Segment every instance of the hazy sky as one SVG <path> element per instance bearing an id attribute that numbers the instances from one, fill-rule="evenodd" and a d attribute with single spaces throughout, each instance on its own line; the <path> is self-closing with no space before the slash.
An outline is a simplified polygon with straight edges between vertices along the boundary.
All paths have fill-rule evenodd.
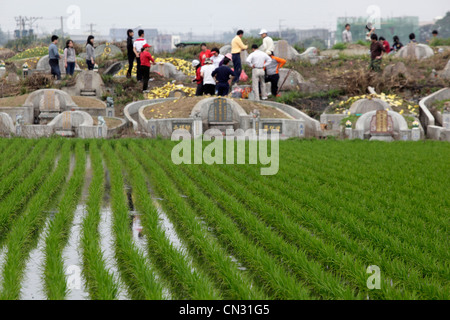
<path id="1" fill-rule="evenodd" d="M 219 1 L 163 0 L 158 1 L 146 0 L 112 0 L 106 1 L 78 0 L 0 0 L 0 25 L 3 30 L 15 30 L 15 24 L 14 17 L 19 15 L 41 17 L 45 18 L 37 22 L 38 30 L 50 32 L 60 27 L 60 16 L 65 16 L 65 30 L 72 22 L 70 34 L 83 34 L 87 32 L 89 23 L 95 23 L 94 29 L 106 35 L 110 27 L 134 28 L 140 25 L 145 28 L 157 28 L 163 32 L 193 32 L 199 34 L 213 34 L 214 32 L 231 31 L 237 28 L 250 29 L 264 28 L 277 31 L 281 20 L 282 29 L 287 27 L 305 29 L 317 27 L 335 29 L 337 17 L 346 16 L 368 16 L 367 8 L 372 5 L 379 6 L 382 17 L 397 16 L 419 16 L 421 21 L 432 21 L 435 17 L 445 15 L 445 11 L 450 11 L 450 4 L 449 0 L 408 1 L 404 0 L 344 0 L 340 1 L 330 0 L 303 1 L 295 0 L 231 0 Z M 70 15 L 67 11 L 72 4 L 80 8 L 79 24 L 74 14 Z"/>

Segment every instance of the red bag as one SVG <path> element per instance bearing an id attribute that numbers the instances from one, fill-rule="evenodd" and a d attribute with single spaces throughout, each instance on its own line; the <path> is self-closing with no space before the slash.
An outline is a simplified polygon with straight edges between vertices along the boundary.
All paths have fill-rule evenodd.
<path id="1" fill-rule="evenodd" d="M 240 81 L 246 82 L 247 80 L 248 82 L 248 78 L 249 78 L 247 74 L 246 74 L 244 70 L 242 70 L 240 77 Z"/>

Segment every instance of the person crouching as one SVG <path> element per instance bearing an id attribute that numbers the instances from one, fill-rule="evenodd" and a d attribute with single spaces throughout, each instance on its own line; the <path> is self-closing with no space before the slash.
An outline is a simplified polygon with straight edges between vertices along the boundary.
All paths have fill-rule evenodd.
<path id="1" fill-rule="evenodd" d="M 150 45 L 146 44 L 144 44 L 143 48 L 142 46 L 143 51 L 141 52 L 140 57 L 141 66 L 140 66 L 143 79 L 143 90 L 144 92 L 148 92 L 148 84 L 150 76 L 150 70 L 151 64 L 155 64 L 155 62 L 152 56 L 149 51 Z"/>

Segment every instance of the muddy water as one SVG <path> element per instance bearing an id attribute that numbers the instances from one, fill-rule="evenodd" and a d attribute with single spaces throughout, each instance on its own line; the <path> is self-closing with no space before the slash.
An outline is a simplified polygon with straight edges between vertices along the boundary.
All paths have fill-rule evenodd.
<path id="1" fill-rule="evenodd" d="M 64 267 L 67 278 L 69 293 L 66 300 L 83 300 L 88 299 L 88 295 L 85 290 L 84 281 L 81 274 L 82 264 L 80 241 L 82 222 L 86 213 L 85 206 L 83 205 L 78 205 L 74 215 L 74 219 L 72 228 L 67 247 L 63 250 Z"/>
<path id="2" fill-rule="evenodd" d="M 7 254 L 7 248 L 4 246 L 0 248 L 0 292 L 2 289 L 3 277 L 2 270 L 3 272 L 3 268 Z"/>
<path id="3" fill-rule="evenodd" d="M 125 286 L 121 280 L 117 265 L 115 261 L 114 252 L 114 239 L 112 231 L 113 224 L 112 221 L 112 213 L 111 208 L 104 208 L 101 212 L 101 218 L 99 226 L 100 240 L 101 248 L 103 252 L 103 257 L 105 261 L 106 268 L 112 272 L 116 281 L 119 285 L 119 289 L 118 300 L 129 300 L 128 294 Z"/>

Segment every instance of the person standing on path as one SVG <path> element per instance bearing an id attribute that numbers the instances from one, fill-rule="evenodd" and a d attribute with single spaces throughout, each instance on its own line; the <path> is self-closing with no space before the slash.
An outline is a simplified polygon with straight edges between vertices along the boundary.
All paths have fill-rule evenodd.
<path id="1" fill-rule="evenodd" d="M 210 58 L 205 59 L 205 65 L 201 67 L 201 71 L 200 72 L 203 79 L 203 92 L 205 95 L 209 95 L 214 96 L 215 92 L 216 82 L 212 75 L 212 74 L 215 69 L 214 65 L 212 65 L 212 62 Z"/>
<path id="2" fill-rule="evenodd" d="M 244 30 L 239 30 L 236 35 L 233 39 L 231 43 L 231 47 L 232 59 L 234 67 L 234 72 L 236 76 L 233 80 L 233 84 L 238 84 L 242 70 L 241 56 L 240 55 L 243 50 L 248 50 L 248 45 L 243 44 L 242 38 L 244 34 Z"/>
<path id="3" fill-rule="evenodd" d="M 149 51 L 150 45 L 146 43 L 146 44 L 143 45 L 142 50 L 140 56 L 141 72 L 143 79 L 143 89 L 144 93 L 147 93 L 149 79 L 150 77 L 150 68 L 152 63 L 155 64 L 155 62 L 152 56 Z"/>
<path id="4" fill-rule="evenodd" d="M 259 33 L 263 40 L 263 44 L 261 48 L 261 52 L 262 51 L 269 55 L 275 50 L 274 42 L 272 38 L 268 36 L 267 31 L 268 30 L 262 29 Z"/>
<path id="5" fill-rule="evenodd" d="M 94 40 L 94 36 L 90 35 L 91 36 L 88 36 L 86 47 L 86 52 L 87 56 L 86 57 L 86 61 L 88 68 L 88 70 L 94 70 L 95 62 L 95 57 Z"/>
<path id="6" fill-rule="evenodd" d="M 252 90 L 255 96 L 255 100 L 260 100 L 260 96 L 259 87 L 261 84 L 261 95 L 263 100 L 267 100 L 267 94 L 265 88 L 265 74 L 264 67 L 269 64 L 272 60 L 269 55 L 262 51 L 258 50 L 258 47 L 255 43 L 252 47 L 253 52 L 249 55 L 246 61 L 253 69 L 252 72 L 252 86 L 253 84 Z"/>
<path id="7" fill-rule="evenodd" d="M 137 67 L 137 81 L 142 81 L 141 65 L 140 54 L 141 51 L 143 47 L 147 43 L 144 37 L 144 30 L 140 29 L 138 32 L 139 37 L 134 43 L 134 52 L 136 57 Z"/>
<path id="8" fill-rule="evenodd" d="M 345 30 L 343 31 L 342 36 L 343 43 L 351 43 L 353 42 L 352 38 L 352 34 L 350 30 L 351 28 L 350 24 L 346 24 L 345 26 Z"/>
<path id="9" fill-rule="evenodd" d="M 273 97 L 276 97 L 278 93 L 278 83 L 280 78 L 279 74 L 279 70 L 285 65 L 287 61 L 284 59 L 274 56 L 273 51 L 270 56 L 272 60 L 271 61 L 270 63 L 266 65 L 266 70 L 267 78 L 265 82 L 270 82 L 271 84 L 271 93 Z"/>
<path id="10" fill-rule="evenodd" d="M 53 35 L 51 39 L 51 43 L 52 42 L 49 46 L 49 63 L 51 68 L 51 72 L 52 76 L 56 78 L 57 80 L 61 80 L 61 73 L 59 65 L 59 61 L 61 58 L 59 54 L 57 45 L 58 43 L 58 36 L 54 35 Z"/>
<path id="11" fill-rule="evenodd" d="M 76 54 L 72 40 L 67 40 L 66 44 L 66 48 L 64 50 L 64 62 L 66 71 L 66 75 L 73 76 L 75 68 L 76 60 Z"/>
<path id="12" fill-rule="evenodd" d="M 133 69 L 134 63 L 136 56 L 134 52 L 133 39 L 134 35 L 134 31 L 131 29 L 130 28 L 127 32 L 127 51 L 128 61 L 129 65 L 126 78 L 131 78 Z"/>
<path id="13" fill-rule="evenodd" d="M 231 60 L 228 58 L 224 58 L 223 61 L 223 65 L 213 71 L 212 75 L 215 79 L 217 83 L 216 87 L 219 96 L 226 96 L 229 94 L 230 88 L 230 79 L 232 82 L 232 80 L 235 76 L 234 72 L 231 69 L 228 65 Z"/>

